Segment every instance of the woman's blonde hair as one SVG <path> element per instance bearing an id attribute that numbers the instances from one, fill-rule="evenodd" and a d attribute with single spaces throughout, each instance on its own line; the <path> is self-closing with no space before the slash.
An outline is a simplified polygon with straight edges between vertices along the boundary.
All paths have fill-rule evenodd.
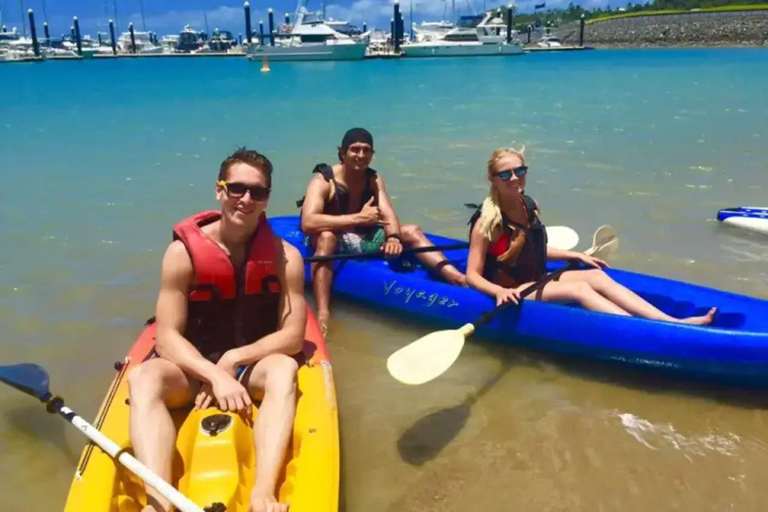
<path id="1" fill-rule="evenodd" d="M 481 235 L 491 241 L 495 231 L 501 227 L 502 223 L 502 214 L 499 203 L 498 193 L 495 187 L 491 183 L 489 196 L 485 198 L 481 207 L 481 213 L 477 223 L 477 227 Z M 519 150 L 508 148 L 500 148 L 494 151 L 488 160 L 487 167 L 488 176 L 492 176 L 497 161 L 505 156 L 511 155 L 517 156 L 525 166 L 524 147 Z"/>

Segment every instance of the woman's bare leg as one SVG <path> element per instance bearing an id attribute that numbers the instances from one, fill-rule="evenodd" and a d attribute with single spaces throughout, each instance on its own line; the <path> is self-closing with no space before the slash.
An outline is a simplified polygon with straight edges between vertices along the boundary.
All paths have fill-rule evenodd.
<path id="1" fill-rule="evenodd" d="M 712 321 L 717 308 L 713 308 L 705 315 L 680 319 L 671 316 L 663 312 L 629 289 L 618 283 L 601 270 L 595 269 L 565 272 L 560 278 L 560 282 L 587 282 L 591 288 L 624 310 L 635 316 L 656 320 L 703 325 L 707 325 Z"/>
<path id="2" fill-rule="evenodd" d="M 583 281 L 565 282 L 551 281 L 533 295 L 527 297 L 548 302 L 574 302 L 580 304 L 583 308 L 591 310 L 625 316 L 630 316 L 630 314 L 594 290 L 588 283 Z M 533 283 L 528 283 L 519 287 L 518 290 L 521 291 Z"/>

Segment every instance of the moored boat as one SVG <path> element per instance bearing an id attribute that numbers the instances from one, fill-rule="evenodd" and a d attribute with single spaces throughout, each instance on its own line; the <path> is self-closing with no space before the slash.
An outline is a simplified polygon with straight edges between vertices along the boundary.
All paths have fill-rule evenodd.
<path id="1" fill-rule="evenodd" d="M 301 7 L 296 11 L 294 24 L 283 26 L 280 33 L 273 34 L 274 41 L 269 41 L 270 35 L 266 36 L 263 44 L 249 46 L 246 52 L 249 60 L 253 62 L 260 62 L 264 59 L 275 61 L 325 61 L 360 60 L 364 58 L 368 41 L 336 31 L 328 25 L 318 13 L 312 13 Z"/>
<path id="2" fill-rule="evenodd" d="M 402 45 L 403 54 L 407 57 L 446 57 L 469 56 L 518 55 L 523 55 L 522 45 L 517 41 L 516 34 L 511 28 L 507 26 L 502 14 L 491 11 L 483 16 L 472 16 L 462 17 L 457 26 L 439 38 L 432 38 Z M 509 40 L 506 36 L 509 29 Z"/>

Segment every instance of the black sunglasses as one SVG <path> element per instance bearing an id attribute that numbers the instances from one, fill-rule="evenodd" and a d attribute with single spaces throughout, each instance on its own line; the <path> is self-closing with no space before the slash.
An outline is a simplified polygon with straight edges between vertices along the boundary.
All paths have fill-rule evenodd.
<path id="1" fill-rule="evenodd" d="M 259 185 L 249 186 L 243 183 L 237 182 L 231 182 L 219 181 L 218 185 L 224 188 L 230 198 L 242 198 L 248 191 L 252 200 L 257 201 L 265 201 L 270 196 L 271 189 Z"/>
<path id="2" fill-rule="evenodd" d="M 511 180 L 513 174 L 520 179 L 526 176 L 528 170 L 528 166 L 520 166 L 515 168 L 502 171 L 495 173 L 494 176 L 498 176 L 501 180 L 506 181 Z"/>

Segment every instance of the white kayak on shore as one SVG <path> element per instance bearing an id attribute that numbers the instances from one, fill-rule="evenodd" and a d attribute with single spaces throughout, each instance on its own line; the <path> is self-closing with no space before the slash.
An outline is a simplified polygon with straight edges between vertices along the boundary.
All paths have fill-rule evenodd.
<path id="1" fill-rule="evenodd" d="M 752 231 L 768 234 L 768 207 L 734 207 L 720 210 L 716 218 L 723 223 Z"/>

